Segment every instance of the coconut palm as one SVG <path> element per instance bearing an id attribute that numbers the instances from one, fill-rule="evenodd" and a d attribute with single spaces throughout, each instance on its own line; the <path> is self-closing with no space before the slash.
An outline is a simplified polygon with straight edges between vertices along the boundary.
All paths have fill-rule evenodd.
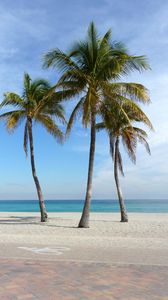
<path id="1" fill-rule="evenodd" d="M 109 137 L 110 151 L 112 158 L 114 162 L 114 175 L 117 191 L 119 201 L 121 217 L 121 222 L 128 222 L 128 217 L 124 200 L 122 192 L 119 181 L 119 177 L 118 170 L 124 177 L 123 165 L 121 153 L 120 148 L 120 144 L 121 140 L 131 160 L 135 163 L 136 161 L 136 155 L 137 141 L 144 145 L 148 153 L 150 154 L 150 149 L 148 144 L 146 140 L 147 136 L 146 132 L 140 128 L 133 126 L 133 122 L 142 122 L 146 124 L 150 129 L 153 129 L 151 122 L 145 114 L 137 104 L 133 107 L 127 104 L 123 104 L 122 109 L 115 105 L 114 104 L 112 108 L 110 104 L 107 100 L 106 103 L 102 105 L 101 111 L 101 115 L 103 119 L 103 122 L 96 125 L 97 130 L 106 129 Z"/>
<path id="2" fill-rule="evenodd" d="M 33 127 L 34 123 L 38 123 L 42 125 L 47 131 L 60 141 L 62 140 L 63 136 L 62 132 L 56 124 L 54 119 L 56 117 L 64 122 L 64 111 L 62 106 L 59 100 L 60 96 L 57 97 L 56 93 L 51 93 L 52 89 L 50 85 L 47 81 L 43 79 L 39 79 L 32 81 L 29 75 L 25 73 L 24 78 L 24 84 L 23 93 L 21 96 L 15 93 L 6 93 L 2 102 L 0 106 L 2 107 L 11 105 L 13 109 L 0 115 L 0 119 L 5 119 L 7 129 L 12 131 L 16 129 L 21 122 L 25 122 L 24 133 L 24 149 L 27 156 L 28 150 L 28 141 L 30 146 L 30 152 L 32 173 L 37 191 L 38 196 L 41 215 L 41 222 L 45 222 L 47 219 L 47 213 L 45 205 L 42 191 L 39 180 L 37 176 L 35 164 L 34 152 L 33 133 Z"/>
<path id="3" fill-rule="evenodd" d="M 95 150 L 96 134 L 95 126 L 96 124 L 96 119 L 101 103 L 108 97 L 112 104 L 117 102 L 119 106 L 125 99 L 127 97 L 127 101 L 131 101 L 133 106 L 132 100 L 137 100 L 148 103 L 149 99 L 146 89 L 141 84 L 131 83 L 116 83 L 122 76 L 126 75 L 131 71 L 135 70 L 142 71 L 149 68 L 145 56 L 131 56 L 122 43 L 111 42 L 111 30 L 108 30 L 104 36 L 99 36 L 93 22 L 89 26 L 86 40 L 75 43 L 73 47 L 66 53 L 58 49 L 51 50 L 45 55 L 44 59 L 45 61 L 44 66 L 48 68 L 50 67 L 57 68 L 61 71 L 61 76 L 58 82 L 57 87 L 61 88 L 65 91 L 70 88 L 73 92 L 72 96 L 77 95 L 80 100 L 79 100 L 70 117 L 67 128 L 67 133 L 69 133 L 76 118 L 79 114 L 82 114 L 82 122 L 85 127 L 90 126 L 90 149 L 87 185 L 84 207 L 81 218 L 79 223 L 79 227 L 89 227 L 89 216 L 92 191 L 92 183 L 94 159 Z"/>

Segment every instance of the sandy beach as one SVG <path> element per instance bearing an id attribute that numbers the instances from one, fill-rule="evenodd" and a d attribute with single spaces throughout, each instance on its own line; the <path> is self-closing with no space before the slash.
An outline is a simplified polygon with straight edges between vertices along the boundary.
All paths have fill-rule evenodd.
<path id="1" fill-rule="evenodd" d="M 46 223 L 40 223 L 39 214 L 35 213 L 0 213 L 0 241 L 1 245 L 0 256 L 5 257 L 47 259 L 54 259 L 109 262 L 114 263 L 132 263 L 164 265 L 168 265 L 168 214 L 157 214 L 129 213 L 129 223 L 119 223 L 120 218 L 119 214 L 101 213 L 92 213 L 90 220 L 90 228 L 86 229 L 81 229 L 77 228 L 78 221 L 80 217 L 80 213 L 49 213 L 49 221 Z"/>

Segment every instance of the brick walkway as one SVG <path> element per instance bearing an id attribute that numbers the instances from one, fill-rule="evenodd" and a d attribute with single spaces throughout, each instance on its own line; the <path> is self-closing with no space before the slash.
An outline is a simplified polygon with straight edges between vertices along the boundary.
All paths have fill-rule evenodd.
<path id="1" fill-rule="evenodd" d="M 168 300 L 168 286 L 167 282 L 168 278 L 168 267 L 158 266 L 126 265 L 125 266 L 105 264 L 106 263 L 76 262 L 66 262 L 56 261 L 52 262 L 28 260 L 5 259 L 1 259 L 0 278 L 0 300 L 31 300 L 35 299 L 52 300 L 149 300 Z"/>

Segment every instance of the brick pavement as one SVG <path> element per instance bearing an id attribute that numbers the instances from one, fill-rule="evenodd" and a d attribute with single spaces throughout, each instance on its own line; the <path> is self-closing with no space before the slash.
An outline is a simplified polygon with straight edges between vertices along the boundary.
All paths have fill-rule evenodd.
<path id="1" fill-rule="evenodd" d="M 68 261 L 44 261 L 9 259 L 1 259 L 0 278 L 0 300 L 33 300 L 37 299 L 50 300 L 168 300 L 168 267 L 160 266 L 126 265 L 113 265 L 104 263 Z"/>

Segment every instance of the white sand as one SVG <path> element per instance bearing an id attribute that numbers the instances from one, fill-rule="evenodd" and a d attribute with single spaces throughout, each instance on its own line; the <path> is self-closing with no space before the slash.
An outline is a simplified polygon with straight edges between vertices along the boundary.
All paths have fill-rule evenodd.
<path id="1" fill-rule="evenodd" d="M 87 243 L 95 245 L 102 244 L 106 247 L 110 245 L 117 246 L 122 244 L 124 247 L 133 248 L 131 247 L 160 248 L 168 248 L 168 214 L 147 214 L 129 213 L 129 223 L 123 223 L 119 222 L 120 218 L 119 214 L 113 213 L 114 214 L 106 213 L 92 213 L 90 219 L 90 228 L 86 229 L 82 229 L 76 228 L 80 217 L 80 213 L 49 213 L 49 221 L 46 223 L 40 223 L 38 214 L 32 213 L 0 213 L 0 237 L 1 243 L 10 242 L 10 243 L 17 242 L 22 242 L 31 243 L 35 242 L 42 243 L 51 244 L 60 241 L 64 243 L 70 240 L 73 244 L 80 243 Z"/>
<path id="2" fill-rule="evenodd" d="M 80 249 L 87 249 L 87 251 L 94 252 L 100 249 L 103 251 L 107 250 L 108 251 L 120 249 L 149 250 L 166 251 L 167 253 L 168 245 L 168 214 L 157 214 L 129 213 L 129 223 L 119 223 L 120 218 L 119 214 L 113 213 L 92 213 L 90 217 L 90 228 L 86 229 L 82 229 L 76 228 L 80 217 L 80 213 L 49 213 L 49 221 L 46 223 L 40 223 L 39 214 L 33 213 L 0 213 L 0 243 L 5 247 L 12 247 L 12 244 L 27 245 L 58 245 L 70 247 L 74 251 L 80 252 Z"/>

